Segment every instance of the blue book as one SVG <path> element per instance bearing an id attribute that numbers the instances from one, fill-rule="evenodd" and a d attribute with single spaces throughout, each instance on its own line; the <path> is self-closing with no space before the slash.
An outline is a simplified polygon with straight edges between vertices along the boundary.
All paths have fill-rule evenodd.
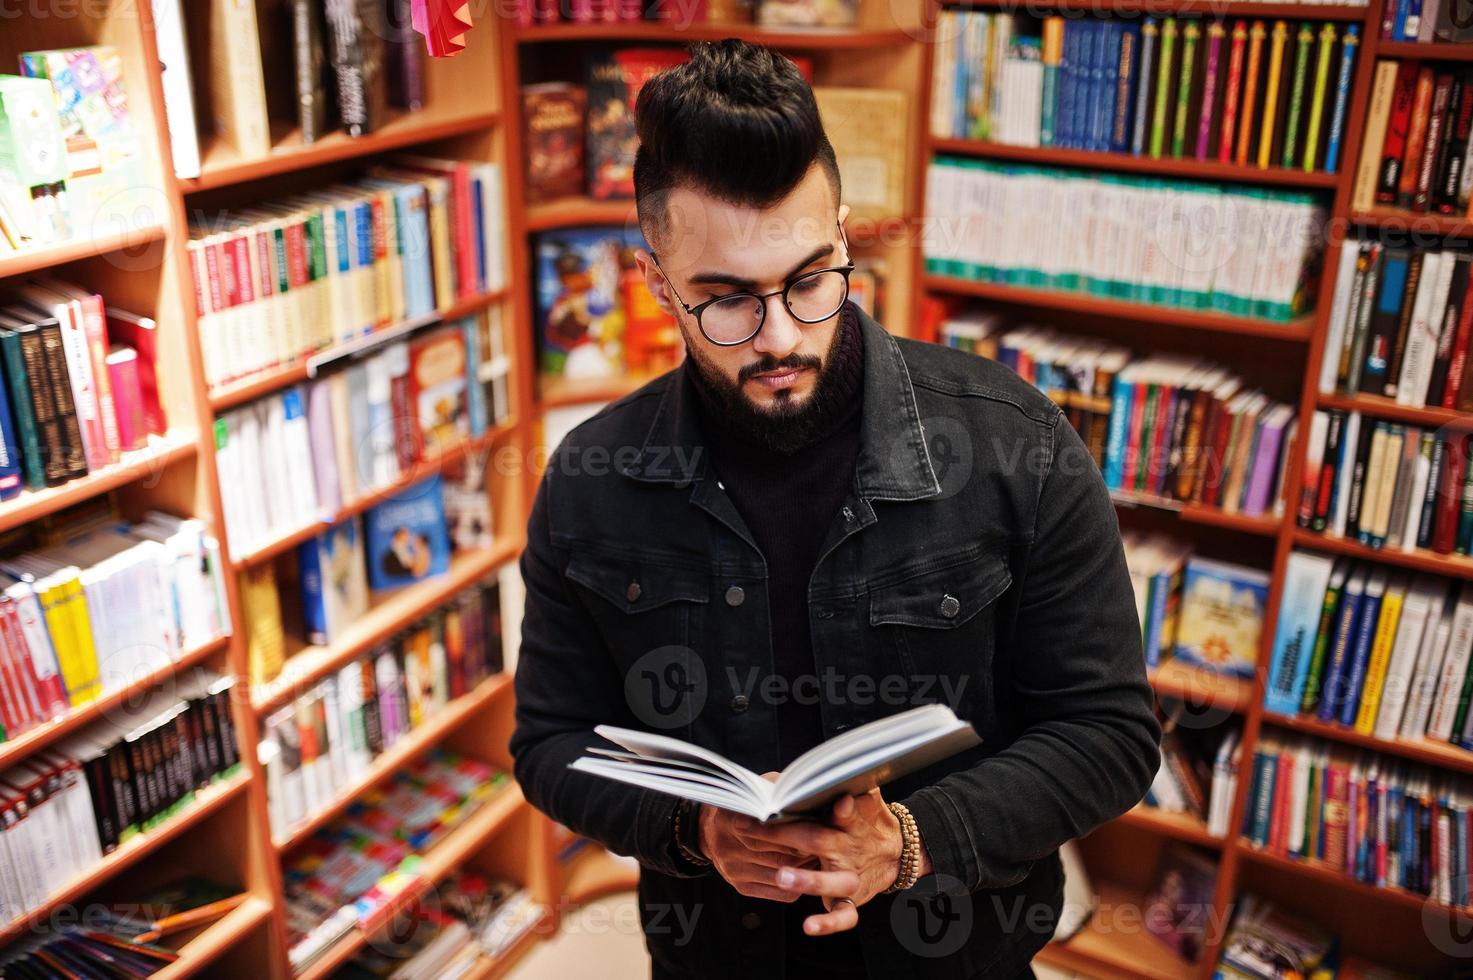
<path id="1" fill-rule="evenodd" d="M 1159 24 L 1155 17 L 1147 16 L 1141 28 L 1139 67 L 1135 75 L 1135 100 L 1130 151 L 1138 157 L 1144 153 L 1149 107 L 1150 79 L 1152 75 L 1159 39 Z"/>
<path id="2" fill-rule="evenodd" d="M 1327 172 L 1337 172 L 1343 136 L 1356 54 L 1359 47 L 1359 25 L 1348 25 L 1342 41 L 1342 57 L 1337 77 L 1334 107 L 1330 119 L 1330 129 L 1324 166 Z"/>
<path id="3" fill-rule="evenodd" d="M 1123 106 L 1115 100 L 1108 124 L 1109 148 L 1112 152 L 1126 152 L 1130 146 L 1132 130 L 1132 112 L 1134 108 L 1136 90 L 1140 87 L 1140 80 L 1134 65 L 1139 61 L 1140 25 L 1133 23 L 1118 25 L 1116 44 L 1115 72 L 1110 81 L 1110 87 L 1117 100 L 1124 100 Z M 1129 71 L 1126 87 L 1121 91 L 1118 77 L 1122 67 Z M 1115 124 L 1116 118 L 1122 118 L 1122 124 L 1117 131 Z"/>
<path id="4" fill-rule="evenodd" d="M 1077 65 L 1080 29 L 1080 23 L 1066 20 L 1064 27 L 1055 115 L 1054 145 L 1063 148 L 1075 148 L 1075 132 L 1073 116 L 1077 85 Z"/>
<path id="5" fill-rule="evenodd" d="M 363 517 L 369 588 L 376 592 L 408 585 L 448 571 L 450 550 L 444 506 L 442 477 L 437 473 L 368 510 Z"/>
<path id="6" fill-rule="evenodd" d="M 956 50 L 953 62 L 956 66 L 953 82 L 953 94 L 951 136 L 959 138 L 967 136 L 967 100 L 970 83 L 970 75 L 973 70 L 968 57 L 968 40 L 973 29 L 972 18 L 979 15 L 969 12 L 963 12 L 960 16 L 961 25 L 953 42 Z"/>
<path id="7" fill-rule="evenodd" d="M 1094 39 L 1099 23 L 1087 20 L 1077 25 L 1078 36 L 1076 51 L 1075 85 L 1072 112 L 1073 149 L 1089 149 L 1088 112 L 1091 93 L 1090 76 L 1094 47 Z"/>
<path id="8" fill-rule="evenodd" d="M 1084 112 L 1081 122 L 1082 148 L 1091 151 L 1099 150 L 1099 116 L 1102 91 L 1101 80 L 1108 42 L 1109 22 L 1092 21 L 1089 28 L 1086 59 Z"/>
<path id="9" fill-rule="evenodd" d="M 1322 721 L 1331 721 L 1338 711 L 1346 665 L 1350 658 L 1363 606 L 1368 570 L 1359 566 L 1352 574 L 1346 584 L 1331 650 L 1323 669 L 1316 715 Z"/>
<path id="10" fill-rule="evenodd" d="M 373 178 L 362 181 L 365 186 L 390 190 L 394 198 L 397 242 L 389 244 L 400 257 L 406 318 L 412 319 L 430 314 L 435 310 L 427 194 L 423 185 L 385 178 Z"/>
<path id="11" fill-rule="evenodd" d="M 1097 107 L 1098 120 L 1096 142 L 1099 150 L 1104 151 L 1111 149 L 1117 96 L 1121 41 L 1124 27 L 1120 21 L 1110 20 L 1105 23 L 1102 40 L 1103 47 L 1100 60 L 1099 75 L 1099 86 L 1100 94 Z"/>
<path id="12" fill-rule="evenodd" d="M 1466 813 L 1467 807 L 1459 807 L 1457 818 L 1452 821 L 1455 828 L 1455 838 L 1454 843 L 1455 855 L 1452 865 L 1456 868 L 1466 868 L 1469 842 Z M 1453 874 L 1452 881 L 1455 891 L 1452 897 L 1454 904 L 1461 907 L 1469 904 L 1469 883 L 1467 874 Z"/>
<path id="13" fill-rule="evenodd" d="M 24 487 L 25 481 L 23 466 L 24 455 L 10 407 L 9 400 L 5 395 L 3 387 L 0 387 L 0 500 L 9 500 L 19 495 Z"/>
<path id="14" fill-rule="evenodd" d="M 1316 642 L 1334 562 L 1328 557 L 1308 552 L 1295 551 L 1290 555 L 1284 581 L 1264 703 L 1267 710 L 1288 715 L 1297 713 L 1306 680 L 1309 662 Z"/>
<path id="15" fill-rule="evenodd" d="M 358 528 L 358 519 L 354 517 L 332 527 L 298 546 L 297 553 L 304 621 L 311 643 L 325 645 L 335 642 L 349 625 L 364 615 L 369 607 L 364 569 L 363 540 Z"/>
<path id="16" fill-rule="evenodd" d="M 485 292 L 488 284 L 488 271 L 484 206 L 484 187 L 480 177 L 472 176 L 470 181 L 472 198 L 472 213 L 475 226 L 474 241 L 476 256 L 476 292 Z"/>
<path id="17" fill-rule="evenodd" d="M 367 269 L 366 275 L 372 278 L 375 261 L 374 235 L 372 206 L 369 201 L 363 200 L 356 203 L 353 215 L 354 226 L 353 247 L 353 269 Z M 357 325 L 364 334 L 370 332 L 376 324 L 378 310 L 362 310 L 365 320 Z"/>
<path id="18" fill-rule="evenodd" d="M 1338 707 L 1338 718 L 1341 724 L 1353 727 L 1378 622 L 1381 605 L 1389 580 L 1389 571 L 1382 566 L 1372 570 L 1366 586 L 1361 617 L 1358 623 L 1353 653 L 1349 659 L 1344 680 L 1338 692 L 1341 701 Z"/>
<path id="19" fill-rule="evenodd" d="M 1423 4 L 1422 0 L 1407 0 L 1402 5 L 1405 11 L 1404 15 L 1398 10 L 1399 29 L 1401 33 L 1400 40 L 1417 42 Z"/>
<path id="20" fill-rule="evenodd" d="M 1397 5 L 1394 16 L 1391 40 L 1405 40 L 1405 27 L 1408 9 L 1412 0 L 1402 0 Z"/>
<path id="21" fill-rule="evenodd" d="M 1250 838 L 1255 845 L 1261 847 L 1266 846 L 1272 810 L 1278 760 L 1277 755 L 1266 751 L 1260 751 L 1255 755 L 1254 795 L 1249 797 L 1254 801 L 1251 816 L 1252 821 Z"/>
<path id="22" fill-rule="evenodd" d="M 1126 434 L 1134 391 L 1134 385 L 1127 381 L 1122 381 L 1123 372 L 1117 374 L 1112 383 L 1112 397 L 1105 455 L 1104 477 L 1108 488 L 1118 490 L 1122 485 L 1122 473 Z"/>

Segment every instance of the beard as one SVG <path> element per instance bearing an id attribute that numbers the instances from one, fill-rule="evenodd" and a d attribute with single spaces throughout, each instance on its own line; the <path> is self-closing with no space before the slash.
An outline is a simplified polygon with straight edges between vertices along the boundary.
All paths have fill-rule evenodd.
<path id="1" fill-rule="evenodd" d="M 742 367 L 734 381 L 708 360 L 704 351 L 687 335 L 688 366 L 711 421 L 733 436 L 774 453 L 789 455 L 807 448 L 826 436 L 844 407 L 835 388 L 835 370 L 843 345 L 854 342 L 849 336 L 858 326 L 847 322 L 841 310 L 829 347 L 823 357 L 794 353 L 780 359 L 767 355 Z M 790 389 L 776 391 L 771 407 L 760 406 L 743 391 L 743 386 L 753 375 L 786 369 L 813 368 L 816 378 L 807 400 L 795 400 Z"/>

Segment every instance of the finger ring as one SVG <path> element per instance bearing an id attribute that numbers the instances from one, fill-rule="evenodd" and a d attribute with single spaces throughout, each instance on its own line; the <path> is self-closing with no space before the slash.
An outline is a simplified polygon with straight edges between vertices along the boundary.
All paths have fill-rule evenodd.
<path id="1" fill-rule="evenodd" d="M 836 903 L 847 903 L 853 906 L 857 909 L 857 905 L 852 898 L 844 897 L 836 898 Z"/>

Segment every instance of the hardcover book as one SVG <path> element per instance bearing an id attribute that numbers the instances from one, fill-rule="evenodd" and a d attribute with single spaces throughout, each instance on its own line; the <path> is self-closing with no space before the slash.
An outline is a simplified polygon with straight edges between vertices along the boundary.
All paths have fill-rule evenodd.
<path id="1" fill-rule="evenodd" d="M 449 547 L 441 476 L 437 474 L 410 487 L 366 512 L 364 519 L 369 585 L 373 591 L 392 589 L 445 573 L 449 567 Z"/>
<path id="2" fill-rule="evenodd" d="M 580 87 L 567 83 L 545 83 L 522 88 L 523 116 L 526 133 L 526 171 L 525 192 L 528 203 L 544 202 L 580 194 L 584 186 L 584 141 L 585 93 Z"/>
<path id="3" fill-rule="evenodd" d="M 1175 652 L 1178 659 L 1221 673 L 1251 678 L 1256 662 L 1269 585 L 1269 575 L 1260 570 L 1194 556 L 1188 562 L 1184 578 Z"/>
<path id="4" fill-rule="evenodd" d="M 664 48 L 640 48 L 621 50 L 595 57 L 590 61 L 587 79 L 586 147 L 587 159 L 587 194 L 596 200 L 632 199 L 634 195 L 633 174 L 634 157 L 639 143 L 634 124 L 634 108 L 640 89 L 654 75 L 687 59 L 683 52 Z"/>
<path id="5" fill-rule="evenodd" d="M 302 592 L 304 620 L 312 643 L 326 645 L 335 641 L 346 627 L 367 612 L 368 600 L 364 564 L 364 541 L 356 517 L 339 524 L 299 546 L 298 558 Z"/>

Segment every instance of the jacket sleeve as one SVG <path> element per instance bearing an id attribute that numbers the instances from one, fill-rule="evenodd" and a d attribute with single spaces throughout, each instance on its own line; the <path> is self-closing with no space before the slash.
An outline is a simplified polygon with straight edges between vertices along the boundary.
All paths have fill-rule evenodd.
<path id="1" fill-rule="evenodd" d="M 589 746 L 609 746 L 592 728 L 602 723 L 639 727 L 625 701 L 623 682 L 592 618 L 563 576 L 566 560 L 551 543 L 547 510 L 553 468 L 549 468 L 535 499 L 520 567 L 527 592 L 515 681 L 516 726 L 510 742 L 515 777 L 532 806 L 576 832 L 600 842 L 616 853 L 633 856 L 642 866 L 670 875 L 690 877 L 694 867 L 676 858 L 673 840 L 675 798 L 567 769 Z"/>
<path id="2" fill-rule="evenodd" d="M 1106 486 L 1081 439 L 1060 413 L 1055 415 L 1026 568 L 1013 570 L 1021 590 L 1011 635 L 1000 634 L 998 656 L 1011 656 L 1012 689 L 998 692 L 998 700 L 1010 698 L 1021 714 L 1023 731 L 1011 745 L 966 770 L 953 773 L 902 801 L 912 811 L 936 873 L 951 875 L 970 890 L 1008 886 L 1025 878 L 1033 862 L 1129 809 L 1143 797 L 1158 768 L 1161 731 L 1153 710 L 1153 695 L 1145 673 L 1141 634 L 1115 513 Z"/>

